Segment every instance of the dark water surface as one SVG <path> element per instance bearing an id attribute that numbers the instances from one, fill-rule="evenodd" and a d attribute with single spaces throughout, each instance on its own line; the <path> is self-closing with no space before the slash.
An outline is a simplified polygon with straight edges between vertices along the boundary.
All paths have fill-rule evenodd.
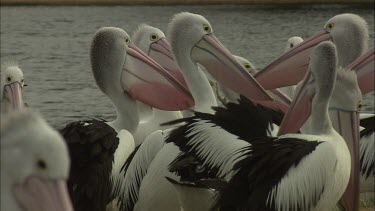
<path id="1" fill-rule="evenodd" d="M 11 59 L 18 61 L 25 75 L 25 82 L 29 85 L 24 90 L 24 99 L 31 107 L 40 111 L 53 126 L 60 127 L 68 122 L 87 117 L 101 117 L 110 120 L 115 115 L 115 111 L 109 100 L 97 88 L 91 73 L 88 53 L 91 39 L 95 31 L 102 26 L 114 26 L 124 28 L 130 35 L 139 23 L 146 23 L 165 31 L 168 23 L 173 14 L 183 11 L 187 11 L 200 14 L 206 17 L 212 24 L 215 34 L 233 53 L 249 59 L 258 67 L 263 67 L 278 57 L 284 50 L 285 41 L 292 36 L 299 36 L 306 38 L 322 28 L 325 22 L 331 17 L 337 14 L 350 12 L 361 16 L 369 23 L 370 39 L 370 48 L 374 44 L 374 9 L 370 8 L 340 5 L 318 5 L 316 6 L 212 6 L 156 6 L 75 7 L 1 7 L 1 62 Z M 365 110 L 374 111 L 374 94 L 365 97 Z"/>

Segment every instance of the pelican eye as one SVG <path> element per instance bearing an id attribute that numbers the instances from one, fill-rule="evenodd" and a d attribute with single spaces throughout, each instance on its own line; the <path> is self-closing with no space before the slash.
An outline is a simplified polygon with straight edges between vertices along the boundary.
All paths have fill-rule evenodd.
<path id="1" fill-rule="evenodd" d="M 328 23 L 330 24 L 327 24 L 325 28 L 326 28 L 327 31 L 331 31 L 334 27 L 334 24 L 332 23 Z"/>
<path id="2" fill-rule="evenodd" d="M 12 81 L 12 80 L 11 76 L 7 76 L 6 79 L 7 84 L 8 83 Z"/>
<path id="3" fill-rule="evenodd" d="M 157 41 L 159 37 L 158 36 L 158 35 L 153 33 L 153 34 L 150 35 L 150 40 L 153 41 Z"/>
<path id="4" fill-rule="evenodd" d="M 362 107 L 362 101 L 358 101 L 357 104 L 357 111 L 361 111 Z"/>
<path id="5" fill-rule="evenodd" d="M 45 161 L 43 160 L 38 160 L 37 163 L 36 162 L 38 168 L 43 170 L 47 168 L 47 165 Z"/>
<path id="6" fill-rule="evenodd" d="M 130 43 L 130 39 L 129 38 L 125 38 L 125 41 L 127 45 Z"/>
<path id="7" fill-rule="evenodd" d="M 205 24 L 203 24 L 203 27 L 204 31 L 208 32 L 206 33 L 211 33 L 211 27 L 209 25 Z"/>
<path id="8" fill-rule="evenodd" d="M 244 67 L 249 71 L 251 71 L 251 68 L 250 64 L 245 64 Z"/>
<path id="9" fill-rule="evenodd" d="M 294 47 L 293 43 L 290 43 L 290 48 L 293 48 Z"/>

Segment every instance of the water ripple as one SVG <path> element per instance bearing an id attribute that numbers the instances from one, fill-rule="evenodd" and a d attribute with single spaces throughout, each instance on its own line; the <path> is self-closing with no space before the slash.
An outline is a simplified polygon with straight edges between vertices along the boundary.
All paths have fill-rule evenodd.
<path id="1" fill-rule="evenodd" d="M 170 18 L 176 13 L 186 11 L 201 14 L 211 22 L 217 36 L 233 53 L 247 58 L 259 68 L 263 67 L 280 55 L 284 48 L 284 43 L 289 37 L 298 35 L 306 38 L 321 28 L 326 21 L 334 15 L 347 12 L 359 14 L 368 22 L 370 31 L 370 43 L 374 43 L 374 9 L 343 5 L 330 5 L 266 6 L 262 5 L 254 6 L 226 6 L 134 6 L 128 7 L 124 6 L 108 7 L 97 6 L 81 7 L 47 7 L 43 6 L 27 7 L 1 7 L 1 60 L 13 59 L 18 60 L 25 75 L 25 79 L 29 86 L 24 89 L 25 102 L 31 107 L 41 112 L 53 126 L 60 127 L 71 121 L 91 117 L 102 118 L 110 120 L 114 119 L 115 111 L 110 101 L 97 87 L 92 76 L 88 53 L 92 36 L 99 27 L 106 26 L 114 26 L 124 28 L 130 35 L 139 23 L 147 23 L 165 31 Z M 364 111 L 374 111 L 374 94 L 370 94 L 364 98 Z"/>

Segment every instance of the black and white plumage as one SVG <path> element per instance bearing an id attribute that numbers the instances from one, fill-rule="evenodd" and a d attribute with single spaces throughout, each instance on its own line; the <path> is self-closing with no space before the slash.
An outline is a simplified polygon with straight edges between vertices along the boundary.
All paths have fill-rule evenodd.
<path id="1" fill-rule="evenodd" d="M 214 114 L 210 114 L 201 112 L 195 112 L 194 116 L 170 122 L 165 124 L 175 124 L 184 122 L 186 124 L 178 129 L 172 131 L 166 141 L 168 143 L 176 139 L 180 142 L 183 143 L 188 140 L 187 134 L 184 132 L 189 131 L 189 126 L 193 125 L 200 122 L 212 123 L 216 127 L 220 127 L 232 134 L 239 137 L 241 139 L 248 139 L 256 137 L 263 137 L 268 135 L 270 128 L 273 124 L 280 125 L 284 115 L 283 111 L 278 111 L 264 107 L 261 105 L 257 105 L 241 95 L 237 103 L 230 102 L 223 107 L 215 107 L 211 108 L 216 112 Z M 185 136 L 185 139 L 180 139 Z"/>
<path id="2" fill-rule="evenodd" d="M 375 115 L 371 115 L 368 117 L 364 118 L 360 120 L 360 126 L 364 128 L 360 131 L 360 154 L 361 172 L 362 176 L 366 179 L 369 177 L 374 177 L 375 175 L 375 160 L 374 156 L 375 152 L 375 145 L 374 141 L 375 137 L 374 133 L 375 127 Z"/>
<path id="3" fill-rule="evenodd" d="M 361 119 L 360 120 L 360 125 L 363 129 L 360 132 L 360 137 L 365 137 L 370 136 L 373 132 L 374 134 L 375 126 L 375 115 L 373 114 L 365 115 L 367 116 L 363 115 L 364 116 L 360 115 Z"/>
<path id="4" fill-rule="evenodd" d="M 139 190 L 143 177 L 147 174 L 147 170 L 156 155 L 161 149 L 165 143 L 162 138 L 157 138 L 154 136 L 162 136 L 162 131 L 158 131 L 151 134 L 141 145 L 137 146 L 135 150 L 131 154 L 126 161 L 122 167 L 121 172 L 124 178 L 125 183 L 121 186 L 121 193 L 119 196 L 118 201 L 119 205 L 118 206 L 119 210 L 124 211 L 132 211 L 138 199 L 139 195 Z"/>
<path id="5" fill-rule="evenodd" d="M 119 143 L 119 139 L 117 136 L 117 132 L 104 121 L 102 120 L 93 120 L 73 122 L 64 127 L 60 132 L 66 140 L 66 142 L 69 148 L 69 154 L 72 161 L 68 184 L 70 195 L 76 210 L 105 210 L 107 204 L 113 199 L 112 190 L 114 185 L 111 177 L 112 167 L 114 160 L 114 154 L 118 147 Z"/>
<path id="6" fill-rule="evenodd" d="M 276 138 L 254 138 L 250 140 L 243 140 L 218 127 L 214 127 L 208 122 L 201 122 L 190 125 L 186 130 L 187 141 L 183 142 L 175 138 L 171 139 L 182 150 L 193 155 L 201 161 L 204 167 L 216 172 L 216 177 L 228 180 L 228 185 L 219 191 L 219 195 L 213 207 L 220 210 L 296 210 L 319 210 L 334 207 L 344 191 L 350 175 L 350 155 L 344 140 L 333 129 L 328 116 L 328 101 L 333 89 L 336 75 L 336 49 L 332 43 L 328 42 L 318 45 L 311 57 L 311 67 L 314 72 L 314 83 L 309 83 L 310 89 L 308 96 L 315 92 L 312 107 L 312 116 L 315 123 L 312 135 L 289 134 Z"/>
<path id="7" fill-rule="evenodd" d="M 322 178 L 313 178 L 321 173 L 320 172 L 313 176 L 306 178 L 306 181 L 301 183 L 296 182 L 298 187 L 290 188 L 289 192 L 300 193 L 298 197 L 308 199 L 304 203 L 291 194 L 282 199 L 285 204 L 291 203 L 287 207 L 277 207 L 281 204 L 277 204 L 273 198 L 277 194 L 277 186 L 287 174 L 293 166 L 297 167 L 299 164 L 303 165 L 301 161 L 315 151 L 322 142 L 302 139 L 285 137 L 280 139 L 260 138 L 252 141 L 250 146 L 245 147 L 239 152 L 243 153 L 244 158 L 237 162 L 234 166 L 233 171 L 237 171 L 224 188 L 220 189 L 213 210 L 249 210 L 277 210 L 281 208 L 281 210 L 308 210 L 316 205 L 323 193 L 324 187 L 319 185 L 315 186 L 313 185 L 309 186 L 309 183 L 319 183 L 321 179 L 326 180 L 328 175 L 321 174 Z M 309 193 L 305 193 L 306 188 L 311 188 Z M 269 153 L 275 156 L 264 156 Z M 312 167 L 311 170 L 320 170 Z"/>
<path id="8" fill-rule="evenodd" d="M 239 149 L 247 145 L 241 140 L 249 141 L 257 137 L 264 137 L 268 135 L 270 126 L 274 124 L 280 124 L 284 113 L 275 111 L 253 103 L 247 99 L 241 96 L 239 103 L 228 103 L 226 108 L 220 107 L 214 107 L 215 114 L 211 114 L 196 112 L 193 117 L 183 119 L 171 123 L 176 123 L 185 122 L 185 125 L 179 127 L 171 132 L 166 140 L 167 143 L 172 142 L 178 146 L 182 153 L 177 156 L 169 166 L 170 170 L 179 176 L 179 182 L 191 181 L 196 185 L 197 181 L 203 182 L 200 180 L 221 178 L 224 181 L 229 179 L 233 172 L 230 171 L 232 162 L 237 160 L 239 156 L 231 156 Z M 201 149 L 199 152 L 193 150 L 189 150 L 189 146 L 184 145 L 194 138 L 211 140 L 221 146 L 220 151 L 216 151 L 207 155 L 208 159 L 201 159 L 200 155 L 206 151 Z M 199 201 L 188 202 L 181 199 L 182 196 L 185 200 L 193 200 L 187 196 L 194 193 L 193 188 L 189 188 L 173 185 L 179 190 L 185 190 L 181 193 L 177 192 L 180 203 L 184 210 L 193 210 L 194 205 L 206 207 L 210 199 L 201 199 L 207 204 L 197 204 Z M 196 189 L 198 194 L 202 194 L 208 196 L 213 196 L 213 191 L 209 190 Z M 212 161 L 214 160 L 222 164 L 221 168 L 212 165 L 208 160 Z M 214 143 L 207 144 L 208 148 L 213 147 Z M 232 140 L 233 142 L 227 141 Z"/>
<path id="9" fill-rule="evenodd" d="M 375 147 L 374 118 L 374 114 L 365 114 L 361 113 L 360 118 L 361 116 L 360 123 L 361 127 L 363 128 L 360 132 L 360 140 L 359 144 L 360 146 L 359 150 L 360 156 L 360 165 L 361 163 L 360 169 L 361 173 L 360 180 L 360 193 L 369 192 L 374 192 L 375 190 Z"/>
<path id="10" fill-rule="evenodd" d="M 232 133 L 242 137 L 249 137 L 266 136 L 270 126 L 274 123 L 280 124 L 283 114 L 260 106 L 255 106 L 252 102 L 242 96 L 239 103 L 229 103 L 226 108 L 218 107 L 213 108 L 217 115 L 213 115 L 205 113 L 195 112 L 195 117 L 185 118 L 167 124 L 178 124 L 182 122 L 188 122 L 192 124 L 206 121 L 211 122 L 213 127 L 222 127 L 227 129 Z M 120 210 L 137 210 L 137 202 L 142 180 L 146 175 L 149 168 L 153 170 L 152 163 L 156 168 L 161 169 L 169 165 L 165 160 L 174 160 L 179 153 L 173 145 L 169 145 L 165 148 L 164 136 L 171 133 L 166 141 L 167 143 L 170 138 L 179 136 L 181 143 L 185 141 L 185 135 L 180 128 L 174 130 L 156 133 L 153 133 L 141 146 L 128 167 L 125 171 L 125 181 L 129 181 L 124 186 L 125 190 L 125 194 L 123 198 L 128 200 L 120 200 L 126 202 Z M 150 172 L 154 175 L 147 175 L 153 183 L 157 179 L 153 176 L 165 175 L 161 173 Z M 163 153 L 168 153 L 171 155 L 166 158 L 163 157 Z M 148 185 L 142 184 L 145 193 Z M 250 118 L 257 119 L 257 121 L 250 121 Z M 160 187 L 160 194 L 163 194 L 162 187 Z M 237 125 L 241 125 L 241 128 L 235 127 Z M 164 151 L 160 151 L 162 147 Z M 157 162 L 162 160 L 165 162 Z M 173 149 L 172 151 L 167 149 Z M 155 159 L 157 153 L 157 159 Z"/>

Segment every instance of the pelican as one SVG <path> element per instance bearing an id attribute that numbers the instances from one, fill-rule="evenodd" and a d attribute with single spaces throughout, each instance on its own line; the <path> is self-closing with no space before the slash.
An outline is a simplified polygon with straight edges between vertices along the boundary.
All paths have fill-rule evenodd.
<path id="1" fill-rule="evenodd" d="M 375 122 L 374 114 L 360 113 L 360 126 L 361 126 L 359 147 L 360 167 L 361 172 L 360 183 L 360 192 L 374 192 L 375 176 L 375 158 L 374 154 L 375 150 L 375 146 L 374 141 L 375 137 L 374 132 L 374 120 Z M 357 74 L 359 86 L 363 95 L 373 92 L 374 88 L 374 58 L 375 60 L 374 52 L 374 48 L 365 54 L 349 65 L 348 69 L 354 70 Z"/>
<path id="2" fill-rule="evenodd" d="M 237 62 L 233 56 L 214 35 L 210 23 L 203 17 L 199 15 L 184 12 L 175 15 L 170 23 L 168 30 L 168 35 L 175 58 L 194 98 L 195 104 L 194 110 L 207 113 L 214 113 L 212 106 L 217 106 L 214 94 L 207 79 L 204 74 L 199 68 L 197 63 L 201 64 L 218 82 L 236 91 L 245 96 L 258 102 L 266 102 L 273 99 L 263 90 L 243 66 Z M 165 178 L 165 175 L 175 179 L 175 176 L 168 171 L 168 163 L 178 155 L 179 151 L 177 147 L 173 144 L 164 144 L 165 137 L 170 131 L 156 131 L 150 135 L 138 149 L 132 157 L 132 160 L 128 160 L 124 167 L 125 180 L 129 182 L 124 186 L 125 191 L 121 201 L 121 210 L 179 210 L 179 204 L 173 188 Z"/>
<path id="3" fill-rule="evenodd" d="M 195 161 L 190 163 L 196 166 L 196 171 L 188 171 L 194 176 L 192 181 L 199 179 L 199 173 L 206 172 L 204 175 L 225 180 L 229 183 L 218 189 L 219 192 L 214 204 L 210 207 L 214 210 L 329 210 L 335 206 L 344 192 L 350 176 L 350 153 L 344 139 L 333 129 L 328 113 L 328 102 L 331 96 L 336 80 L 337 58 L 336 47 L 332 42 L 326 41 L 316 46 L 310 56 L 309 73 L 301 90 L 306 90 L 295 99 L 296 107 L 307 108 L 303 111 L 311 111 L 312 127 L 311 134 L 287 134 L 277 138 L 265 137 L 254 138 L 250 140 L 240 138 L 218 127 L 213 123 L 199 120 L 192 124 L 182 126 L 172 132 L 167 142 L 173 142 L 184 152 L 171 163 L 170 169 L 182 177 L 190 166 L 186 158 L 194 157 Z M 341 123 L 346 126 L 351 125 L 358 126 L 358 122 L 344 121 Z M 355 101 L 348 96 L 343 96 L 350 102 Z"/>
<path id="4" fill-rule="evenodd" d="M 285 53 L 289 51 L 299 44 L 303 42 L 303 39 L 301 37 L 295 36 L 293 37 L 292 37 L 287 40 L 284 52 Z M 290 86 L 286 87 L 283 87 L 279 89 L 284 93 L 291 99 L 293 99 L 295 90 L 295 86 Z"/>
<path id="5" fill-rule="evenodd" d="M 22 90 L 25 85 L 24 82 L 23 72 L 22 71 L 15 62 L 6 62 L 1 65 L 1 72 L 0 70 L 1 76 L 1 113 L 6 113 L 11 110 L 17 110 L 23 107 L 22 96 Z"/>
<path id="6" fill-rule="evenodd" d="M 111 122 L 96 119 L 74 122 L 70 123 L 60 131 L 67 142 L 72 163 L 68 184 L 69 191 L 75 210 L 105 210 L 106 205 L 116 198 L 123 181 L 120 171 L 121 167 L 135 147 L 134 141 L 131 134 L 136 131 L 139 121 L 137 101 L 158 109 L 171 110 L 177 110 L 186 109 L 193 100 L 187 90 L 172 76 L 158 64 L 144 53 L 131 42 L 128 34 L 121 29 L 112 27 L 103 27 L 96 32 L 93 38 L 90 51 L 91 66 L 96 83 L 102 92 L 110 98 L 117 111 L 117 118 Z"/>
<path id="7" fill-rule="evenodd" d="M 374 77 L 374 68 L 375 52 L 374 47 L 365 54 L 360 57 L 347 67 L 356 72 L 358 80 L 359 87 L 363 96 L 374 91 L 374 80 L 372 80 Z M 363 154 L 372 155 L 374 150 L 373 146 L 370 142 L 374 139 L 370 137 L 374 135 L 374 114 L 360 113 L 360 119 L 362 130 L 360 135 L 361 139 L 360 141 L 361 147 L 361 159 L 366 156 Z M 374 172 L 374 165 L 371 170 L 368 172 L 370 165 L 371 167 L 371 162 L 367 164 L 362 164 L 362 161 L 360 165 L 365 165 L 368 173 L 373 172 Z M 370 148 L 366 148 L 372 152 L 365 150 L 366 147 L 362 147 L 362 143 L 364 144 L 363 146 L 368 145 Z M 374 156 L 369 160 L 374 160 Z M 363 174 L 366 172 L 362 172 Z"/>
<path id="8" fill-rule="evenodd" d="M 349 69 L 339 68 L 338 71 L 335 88 L 334 89 L 329 104 L 329 114 L 333 127 L 345 140 L 350 150 L 352 150 L 351 154 L 355 155 L 351 163 L 352 173 L 356 172 L 360 172 L 360 166 L 358 152 L 359 154 L 359 128 L 356 128 L 352 125 L 343 125 L 341 121 L 352 121 L 359 122 L 358 117 L 358 113 L 361 108 L 362 95 L 358 85 L 356 73 Z M 350 210 L 359 210 L 359 174 L 352 174 L 350 182 L 347 191 L 355 195 L 344 195 L 347 197 L 351 197 L 341 201 L 343 208 L 350 208 Z M 311 118 L 301 127 L 301 132 L 308 134 L 312 133 L 311 132 L 312 125 Z M 288 122 L 293 121 L 293 119 L 289 120 L 287 118 L 283 124 L 288 124 Z M 304 119 L 304 115 L 301 115 L 297 118 Z M 346 101 L 349 96 L 352 101 Z M 283 126 L 281 126 L 281 130 L 283 131 Z"/>
<path id="9" fill-rule="evenodd" d="M 358 15 L 352 14 L 341 14 L 333 17 L 326 22 L 323 29 L 283 55 L 255 75 L 255 77 L 262 86 L 266 89 L 271 89 L 283 86 L 288 86 L 295 85 L 302 79 L 306 72 L 309 61 L 309 55 L 314 46 L 323 41 L 330 40 L 336 45 L 338 53 L 338 67 L 344 68 L 353 62 L 367 51 L 369 35 L 366 21 Z M 351 206 L 358 207 L 358 195 L 356 191 L 358 190 L 359 175 L 358 168 L 352 168 L 352 175 L 348 190 L 344 195 L 345 201 L 344 206 Z M 359 148 L 358 143 L 348 143 L 348 147 L 355 146 L 355 149 L 350 149 L 352 153 L 353 163 L 357 163 L 359 159 L 359 155 L 357 149 Z M 293 127 L 294 124 L 298 124 L 298 121 L 302 121 L 302 119 L 298 119 L 294 122 L 288 123 L 288 127 Z M 351 141 L 353 139 L 347 139 L 344 137 L 345 140 Z M 356 209 L 354 208 L 345 207 L 348 209 Z M 354 195 L 348 196 L 349 193 Z M 349 189 L 353 189 L 353 191 L 349 191 Z"/>
<path id="10" fill-rule="evenodd" d="M 347 69 L 354 70 L 350 78 L 356 77 L 355 72 L 358 74 L 358 80 L 359 88 L 344 81 L 349 77 L 341 77 L 341 74 L 338 75 L 338 80 L 344 82 L 339 82 L 336 86 L 342 89 L 336 88 L 333 96 L 331 100 L 333 103 L 330 104 L 330 114 L 334 127 L 345 139 L 348 145 L 352 155 L 352 174 L 347 191 L 344 195 L 344 199 L 340 202 L 343 207 L 350 210 L 355 210 L 359 209 L 359 195 L 360 165 L 361 165 L 359 157 L 364 155 L 360 153 L 359 146 L 360 142 L 353 142 L 353 132 L 350 130 L 341 129 L 338 119 L 344 118 L 350 114 L 351 109 L 356 108 L 347 103 L 339 98 L 343 92 L 352 93 L 354 100 L 359 98 L 354 96 L 359 96 L 362 90 L 363 95 L 369 91 L 369 87 L 373 84 L 373 79 L 367 79 L 373 77 L 373 52 L 369 51 L 368 53 L 357 59 L 353 57 L 350 59 L 355 61 L 347 67 Z M 365 22 L 357 16 L 354 16 L 353 20 L 356 20 L 357 27 L 361 33 L 356 39 L 368 41 L 368 33 Z M 366 45 L 352 45 L 350 50 L 353 55 L 362 55 L 367 48 Z M 334 27 L 337 22 L 348 19 L 348 14 L 336 17 L 327 22 L 326 27 L 328 27 L 331 23 Z M 346 54 L 348 53 L 341 48 L 343 50 L 338 52 L 339 58 L 341 54 Z M 344 62 L 341 66 L 339 62 L 340 69 L 346 66 Z M 301 131 L 306 131 L 308 126 L 306 126 Z M 290 132 L 296 132 L 288 130 L 281 133 Z M 358 101 L 358 106 L 361 106 L 359 99 Z M 353 194 L 355 195 L 349 195 L 349 193 Z M 288 126 L 287 122 L 284 123 Z M 282 126 L 282 132 L 284 129 Z"/>
<path id="11" fill-rule="evenodd" d="M 66 185 L 69 169 L 69 158 L 67 148 L 60 134 L 49 126 L 40 116 L 25 110 L 13 112 L 1 118 L 1 210 L 21 211 L 25 210 L 32 211 L 45 211 L 49 210 L 64 211 L 73 211 Z"/>
<path id="12" fill-rule="evenodd" d="M 142 23 L 134 33 L 132 37 L 133 43 L 149 56 L 157 62 L 172 75 L 177 79 L 184 85 L 187 86 L 181 72 L 180 72 L 169 44 L 166 39 L 164 34 L 161 30 L 151 26 Z M 140 145 L 148 135 L 157 130 L 165 130 L 171 127 L 164 126 L 160 126 L 162 123 L 171 121 L 177 119 L 182 118 L 182 115 L 180 111 L 165 111 L 154 108 L 149 107 L 141 103 L 139 106 L 142 113 L 143 113 L 137 130 L 134 135 L 135 145 L 136 146 Z"/>

